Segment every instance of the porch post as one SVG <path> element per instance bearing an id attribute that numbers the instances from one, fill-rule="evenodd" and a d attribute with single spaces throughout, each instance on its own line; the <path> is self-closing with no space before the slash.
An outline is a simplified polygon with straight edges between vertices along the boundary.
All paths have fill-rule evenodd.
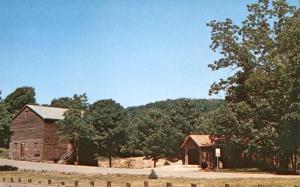
<path id="1" fill-rule="evenodd" d="M 199 156 L 199 164 L 201 167 L 202 159 L 202 154 L 201 147 L 198 148 Z"/>
<path id="2" fill-rule="evenodd" d="M 188 165 L 188 147 L 185 146 L 184 148 L 185 154 L 184 161 L 184 165 Z"/>

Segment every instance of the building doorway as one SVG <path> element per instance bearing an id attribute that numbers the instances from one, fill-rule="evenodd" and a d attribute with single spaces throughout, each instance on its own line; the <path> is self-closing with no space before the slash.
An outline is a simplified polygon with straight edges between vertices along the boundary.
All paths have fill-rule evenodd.
<path id="1" fill-rule="evenodd" d="M 25 156 L 25 143 L 21 143 L 20 146 L 21 144 L 20 151 L 20 158 L 24 158 Z"/>
<path id="2" fill-rule="evenodd" d="M 199 153 L 197 149 L 190 149 L 188 152 L 188 164 L 195 165 L 199 165 Z"/>

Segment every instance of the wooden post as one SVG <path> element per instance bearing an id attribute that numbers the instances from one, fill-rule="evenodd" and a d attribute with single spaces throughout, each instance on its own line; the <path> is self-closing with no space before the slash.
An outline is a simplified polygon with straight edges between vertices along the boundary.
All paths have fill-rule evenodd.
<path id="1" fill-rule="evenodd" d="M 14 181 L 14 179 L 12 177 L 11 180 L 12 184 Z"/>
<path id="2" fill-rule="evenodd" d="M 62 181 L 61 184 L 63 187 L 65 184 L 65 182 Z"/>
<path id="3" fill-rule="evenodd" d="M 32 179 L 28 179 L 28 183 L 31 183 L 32 181 Z"/>
<path id="4" fill-rule="evenodd" d="M 191 184 L 191 187 L 197 187 L 197 185 L 195 184 Z"/>
<path id="5" fill-rule="evenodd" d="M 107 181 L 107 187 L 112 187 L 111 182 L 112 181 Z"/>
<path id="6" fill-rule="evenodd" d="M 126 183 L 126 187 L 131 187 L 131 184 L 130 183 Z"/>
<path id="7" fill-rule="evenodd" d="M 48 179 L 48 185 L 52 184 L 51 183 L 51 179 Z"/>
<path id="8" fill-rule="evenodd" d="M 95 186 L 95 182 L 94 181 L 90 181 L 90 186 L 93 187 Z"/>
<path id="9" fill-rule="evenodd" d="M 5 181 L 5 177 L 2 178 L 3 182 Z"/>
<path id="10" fill-rule="evenodd" d="M 166 186 L 167 187 L 172 187 L 172 184 L 171 183 L 167 183 Z"/>
<path id="11" fill-rule="evenodd" d="M 18 183 L 21 183 L 21 178 L 18 178 Z"/>
<path id="12" fill-rule="evenodd" d="M 225 187 L 230 187 L 230 185 L 229 184 L 225 184 Z"/>
<path id="13" fill-rule="evenodd" d="M 79 183 L 78 181 L 75 181 L 74 184 L 75 187 L 78 187 Z"/>
<path id="14" fill-rule="evenodd" d="M 149 187 L 148 181 L 144 181 L 144 187 Z"/>

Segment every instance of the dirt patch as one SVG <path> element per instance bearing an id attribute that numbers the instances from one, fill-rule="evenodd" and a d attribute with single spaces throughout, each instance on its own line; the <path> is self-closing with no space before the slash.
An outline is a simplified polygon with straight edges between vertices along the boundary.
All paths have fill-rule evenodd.
<path id="1" fill-rule="evenodd" d="M 144 157 L 132 157 L 128 158 L 116 158 L 112 160 L 112 166 L 116 168 L 134 168 L 138 169 L 147 168 L 152 168 L 154 163 L 153 162 L 152 160 L 144 159 Z M 156 166 L 159 167 L 167 165 L 182 165 L 182 161 L 180 160 L 176 162 L 171 162 L 164 159 L 160 159 L 157 163 Z M 107 159 L 100 159 L 98 163 L 100 167 L 109 167 L 109 163 Z"/>

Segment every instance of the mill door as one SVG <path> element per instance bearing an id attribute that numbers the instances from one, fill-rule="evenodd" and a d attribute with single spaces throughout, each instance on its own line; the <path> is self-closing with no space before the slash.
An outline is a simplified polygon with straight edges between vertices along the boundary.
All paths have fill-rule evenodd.
<path id="1" fill-rule="evenodd" d="M 25 156 L 25 143 L 21 143 L 20 152 L 20 158 L 24 158 Z"/>

